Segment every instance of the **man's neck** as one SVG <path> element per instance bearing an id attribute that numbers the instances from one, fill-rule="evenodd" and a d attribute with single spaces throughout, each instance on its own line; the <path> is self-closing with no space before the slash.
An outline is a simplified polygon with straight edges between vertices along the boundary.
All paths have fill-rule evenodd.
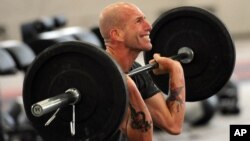
<path id="1" fill-rule="evenodd" d="M 138 51 L 134 51 L 128 48 L 122 47 L 107 47 L 106 49 L 107 53 L 109 53 L 117 62 L 125 73 L 128 73 L 132 66 L 135 60 L 140 52 Z"/>

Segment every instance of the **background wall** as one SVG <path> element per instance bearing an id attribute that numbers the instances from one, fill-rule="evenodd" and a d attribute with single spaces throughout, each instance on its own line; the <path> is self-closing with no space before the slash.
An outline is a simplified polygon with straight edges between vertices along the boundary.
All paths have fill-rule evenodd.
<path id="1" fill-rule="evenodd" d="M 92 27 L 97 25 L 98 15 L 102 8 L 108 4 L 117 1 L 115 0 L 0 0 L 0 40 L 11 39 L 20 39 L 20 32 L 19 28 L 21 23 L 29 21 L 45 16 L 51 16 L 60 14 L 65 15 L 68 19 L 68 26 L 79 26 Z M 125 1 L 132 2 L 139 6 L 146 15 L 150 22 L 152 22 L 158 17 L 160 13 L 167 10 L 178 6 L 189 5 L 201 7 L 209 10 L 215 13 L 227 26 L 229 31 L 235 36 L 250 35 L 250 11 L 249 4 L 250 6 L 250 1 L 246 0 L 230 0 L 232 1 L 224 0 L 161 0 L 123 0 Z"/>

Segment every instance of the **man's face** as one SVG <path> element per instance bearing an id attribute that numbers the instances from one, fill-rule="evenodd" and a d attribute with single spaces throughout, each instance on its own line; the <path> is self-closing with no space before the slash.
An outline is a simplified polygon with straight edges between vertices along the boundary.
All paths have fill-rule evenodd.
<path id="1" fill-rule="evenodd" d="M 151 25 L 148 22 L 145 17 L 143 13 L 138 9 L 132 8 L 134 9 L 130 9 L 127 11 L 127 15 L 125 23 L 125 28 L 123 29 L 124 35 L 124 42 L 127 47 L 141 51 L 147 51 L 151 49 L 152 47 L 152 45 L 149 36 L 150 32 L 152 29 Z"/>

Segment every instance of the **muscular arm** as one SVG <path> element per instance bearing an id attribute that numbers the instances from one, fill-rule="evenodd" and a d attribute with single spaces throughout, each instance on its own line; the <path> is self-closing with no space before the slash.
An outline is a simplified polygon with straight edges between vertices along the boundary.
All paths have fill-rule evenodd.
<path id="1" fill-rule="evenodd" d="M 128 139 L 132 141 L 152 141 L 153 131 L 153 125 L 151 117 L 147 107 L 142 98 L 132 79 L 128 77 L 128 82 L 129 98 L 130 102 L 128 112 L 126 117 L 121 126 L 121 129 L 123 133 L 127 135 Z"/>
<path id="2" fill-rule="evenodd" d="M 154 71 L 156 74 L 160 74 L 168 72 L 170 77 L 169 82 L 169 86 L 170 90 L 166 102 L 162 94 L 163 93 L 159 93 L 150 98 L 146 100 L 145 101 L 150 112 L 155 125 L 159 127 L 172 134 L 178 134 L 181 132 L 183 124 L 185 112 L 185 82 L 184 77 L 183 70 L 179 62 L 157 56 L 155 60 L 159 63 L 160 67 L 159 69 Z"/>

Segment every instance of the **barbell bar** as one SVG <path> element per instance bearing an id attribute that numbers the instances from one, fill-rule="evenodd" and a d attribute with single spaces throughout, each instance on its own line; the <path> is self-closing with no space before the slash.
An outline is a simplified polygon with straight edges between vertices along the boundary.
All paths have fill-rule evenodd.
<path id="1" fill-rule="evenodd" d="M 59 108 L 65 107 L 65 106 L 77 104 L 77 103 L 80 99 L 80 95 L 78 90 L 74 88 L 70 88 L 66 90 L 65 93 L 40 101 L 32 105 L 31 110 L 32 114 L 37 117 L 38 117 L 53 111 Z M 192 50 L 190 48 L 186 47 L 183 47 L 179 49 L 178 54 L 170 57 L 169 58 L 180 61 L 184 63 L 190 63 L 192 60 L 194 56 L 194 54 Z M 140 73 L 151 70 L 158 67 L 158 63 L 154 61 L 155 62 L 150 63 L 146 65 L 133 70 L 128 73 L 128 76 L 133 76 Z"/>
<path id="2" fill-rule="evenodd" d="M 194 52 L 190 48 L 186 47 L 182 47 L 178 50 L 178 54 L 168 57 L 174 60 L 176 60 L 186 64 L 191 62 L 193 60 L 194 56 Z M 142 72 L 151 70 L 158 67 L 158 63 L 154 61 L 153 62 L 145 65 L 141 67 L 134 69 L 128 73 L 128 76 L 132 76 L 131 77 Z"/>

